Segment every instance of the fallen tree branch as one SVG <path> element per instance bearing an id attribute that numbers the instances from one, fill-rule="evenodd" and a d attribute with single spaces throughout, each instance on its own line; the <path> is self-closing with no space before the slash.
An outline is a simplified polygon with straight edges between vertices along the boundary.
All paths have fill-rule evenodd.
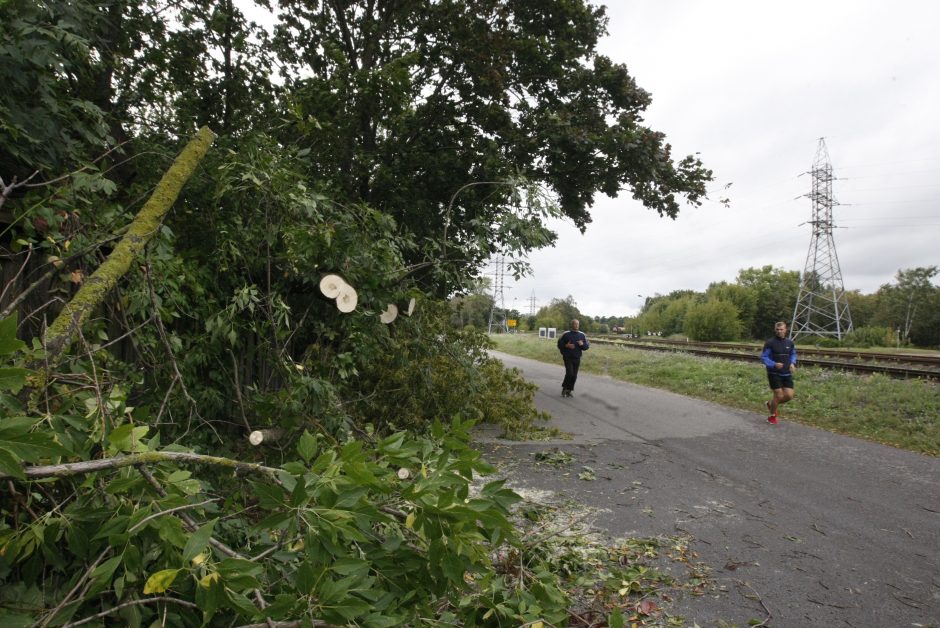
<path id="1" fill-rule="evenodd" d="M 150 464 L 173 461 L 229 467 L 237 470 L 268 475 L 275 478 L 282 470 L 253 463 L 248 463 L 222 457 L 183 452 L 156 451 L 71 463 L 29 466 L 24 468 L 25 477 L 30 480 L 53 477 L 68 477 L 87 474 L 102 470 L 122 468 L 135 465 Z M 16 479 L 11 475 L 0 472 L 0 479 Z"/>
<path id="2" fill-rule="evenodd" d="M 211 536 L 209 538 L 209 544 L 228 556 L 245 560 L 250 560 L 250 558 L 239 553 Z M 160 483 L 143 465 L 138 465 L 137 469 L 141 474 L 156 491 L 162 497 L 166 497 L 167 493 Z M 180 517 L 188 527 L 191 532 L 195 532 L 199 527 L 195 520 L 186 512 L 180 512 Z M 266 608 L 268 604 L 259 589 L 254 589 L 254 595 L 258 606 L 262 611 Z"/>
<path id="3" fill-rule="evenodd" d="M 215 502 L 218 499 L 210 499 L 198 503 L 188 504 L 165 510 L 155 512 L 142 520 L 128 530 L 128 534 L 132 533 L 143 526 L 150 521 L 165 515 L 176 513 L 184 510 L 201 507 Z"/>
<path id="4" fill-rule="evenodd" d="M 215 136 L 208 127 L 203 127 L 187 145 L 164 175 L 147 202 L 132 222 L 127 232 L 105 261 L 84 283 L 47 330 L 44 343 L 47 351 L 50 365 L 54 366 L 64 351 L 68 348 L 76 331 L 129 269 L 134 261 L 158 230 L 163 219 L 172 206 L 183 187 L 207 152 Z"/>
<path id="5" fill-rule="evenodd" d="M 265 428 L 251 431 L 249 435 L 249 441 L 253 446 L 257 446 L 263 443 L 276 443 L 287 435 L 286 434 L 285 430 L 277 428 Z"/>
<path id="6" fill-rule="evenodd" d="M 149 597 L 143 599 L 133 600 L 119 605 L 78 621 L 65 624 L 62 628 L 71 628 L 79 626 L 109 615 L 128 607 L 138 605 L 162 602 L 167 603 L 172 603 L 198 610 L 198 606 L 194 603 L 183 600 L 170 597 Z"/>
<path id="7" fill-rule="evenodd" d="M 50 613 L 46 615 L 42 622 L 38 622 L 39 628 L 45 628 L 71 600 L 105 557 L 114 549 L 110 546 L 107 546 L 90 565 L 68 593 Z"/>
<path id="8" fill-rule="evenodd" d="M 137 468 L 139 472 L 154 489 L 160 497 L 164 498 L 168 495 L 165 490 L 159 482 L 148 469 L 142 465 L 138 465 Z M 243 558 L 240 554 L 220 541 L 210 536 L 209 543 L 222 553 L 230 557 L 237 558 Z M 195 532 L 200 526 L 193 517 L 186 512 L 180 511 L 178 516 L 184 523 L 190 533 Z"/>
<path id="9" fill-rule="evenodd" d="M 32 178 L 39 174 L 38 170 L 34 172 L 22 182 L 18 182 L 16 177 L 13 178 L 10 184 L 6 184 L 0 176 L 0 207 L 2 207 L 5 202 L 15 188 L 26 186 Z"/>

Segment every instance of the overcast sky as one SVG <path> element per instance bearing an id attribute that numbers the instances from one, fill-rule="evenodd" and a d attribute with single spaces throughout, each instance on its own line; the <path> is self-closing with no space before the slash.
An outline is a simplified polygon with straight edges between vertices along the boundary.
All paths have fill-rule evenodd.
<path id="1" fill-rule="evenodd" d="M 824 136 L 834 173 L 834 238 L 846 289 L 870 293 L 892 280 L 898 269 L 940 265 L 940 2 L 929 0 L 792 0 L 783 4 L 737 0 L 618 0 L 607 2 L 610 35 L 601 43 L 600 52 L 627 66 L 634 79 L 654 97 L 645 117 L 650 127 L 665 133 L 677 159 L 696 151 L 714 174 L 712 199 L 697 208 L 686 206 L 676 220 L 661 218 L 623 193 L 617 200 L 598 195 L 584 236 L 569 222 L 552 223 L 559 236 L 557 246 L 531 254 L 532 275 L 520 281 L 505 280 L 505 304 L 527 314 L 534 294 L 536 308 L 570 295 L 585 315 L 631 315 L 637 313 L 645 297 L 685 289 L 704 291 L 712 281 L 734 281 L 740 269 L 769 265 L 787 270 L 803 270 L 811 238 L 810 174 L 820 138 Z M 730 197 L 730 208 L 716 201 Z"/>

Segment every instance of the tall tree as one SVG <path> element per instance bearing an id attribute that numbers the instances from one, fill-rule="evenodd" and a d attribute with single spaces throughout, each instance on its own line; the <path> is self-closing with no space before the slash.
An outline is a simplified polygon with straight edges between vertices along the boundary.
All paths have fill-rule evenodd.
<path id="1" fill-rule="evenodd" d="M 423 0 L 407 2 L 283 0 L 275 40 L 290 92 L 288 110 L 294 122 L 281 138 L 311 149 L 310 175 L 332 182 L 341 193 L 387 212 L 425 244 L 412 261 L 441 260 L 424 275 L 428 284 L 445 294 L 494 251 L 520 253 L 552 243 L 554 235 L 541 224 L 546 208 L 519 200 L 507 182 L 521 178 L 552 194 L 560 212 L 584 231 L 590 220 L 589 209 L 597 193 L 615 196 L 625 187 L 648 207 L 673 218 L 679 211 L 681 198 L 698 205 L 712 174 L 692 155 L 675 162 L 663 135 L 643 125 L 642 113 L 652 100 L 623 67 L 595 51 L 606 26 L 605 10 L 582 0 Z"/>
<path id="2" fill-rule="evenodd" d="M 741 328 L 738 333 L 746 332 L 750 335 L 754 325 L 753 321 L 758 309 L 757 295 L 755 291 L 736 283 L 732 284 L 723 281 L 710 284 L 705 294 L 709 298 L 731 303 L 736 308 Z"/>
<path id="3" fill-rule="evenodd" d="M 903 334 L 906 339 L 910 337 L 911 329 L 919 310 L 929 298 L 938 289 L 931 283 L 931 279 L 937 275 L 939 269 L 935 266 L 899 270 L 896 275 L 897 287 L 903 302 L 904 320 Z"/>
<path id="4" fill-rule="evenodd" d="M 799 272 L 774 268 L 770 265 L 759 268 L 740 269 L 736 282 L 737 284 L 752 289 L 756 296 L 757 308 L 749 329 L 743 331 L 753 338 L 761 338 L 771 335 L 775 322 L 782 321 L 789 322 L 792 317 L 800 285 Z"/>
<path id="5" fill-rule="evenodd" d="M 539 309 L 536 315 L 536 323 L 538 327 L 554 327 L 559 330 L 565 330 L 569 328 L 570 321 L 573 319 L 578 319 L 584 324 L 582 331 L 588 331 L 591 323 L 580 311 L 573 297 L 569 295 L 564 299 L 555 298 L 551 300 L 550 304 Z"/>
<path id="6" fill-rule="evenodd" d="M 903 339 L 909 340 L 919 314 L 923 314 L 927 304 L 938 290 L 931 280 L 940 272 L 936 266 L 897 270 L 895 277 L 895 283 L 883 285 L 877 293 L 879 307 L 875 318 L 879 324 L 883 324 L 899 330 Z"/>
<path id="7" fill-rule="evenodd" d="M 730 302 L 717 299 L 711 299 L 705 302 L 696 302 L 691 304 L 686 312 L 683 322 L 683 331 L 692 339 L 702 341 L 727 341 L 739 339 L 742 327 L 738 317 L 738 309 Z"/>

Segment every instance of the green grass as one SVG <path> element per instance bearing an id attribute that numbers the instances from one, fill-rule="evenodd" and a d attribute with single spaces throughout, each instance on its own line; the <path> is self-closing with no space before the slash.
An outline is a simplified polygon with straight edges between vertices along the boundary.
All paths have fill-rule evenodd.
<path id="1" fill-rule="evenodd" d="M 940 456 L 940 384 L 921 380 L 900 380 L 881 375 L 861 375 L 812 367 L 800 368 L 796 376 L 796 398 L 781 409 L 781 418 L 930 455 Z M 676 353 L 654 352 L 600 345 L 593 345 L 582 361 L 581 371 L 666 390 L 736 408 L 764 413 L 764 403 L 770 396 L 764 366 L 758 362 L 748 363 Z M 560 364 L 560 357 L 553 341 L 539 340 L 535 335 L 491 335 L 496 350 L 541 361 Z"/>

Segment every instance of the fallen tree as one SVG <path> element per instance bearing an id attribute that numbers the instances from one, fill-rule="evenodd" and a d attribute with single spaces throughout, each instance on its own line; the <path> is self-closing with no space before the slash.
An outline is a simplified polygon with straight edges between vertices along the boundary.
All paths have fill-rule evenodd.
<path id="1" fill-rule="evenodd" d="M 207 152 L 216 135 L 207 127 L 202 127 L 190 141 L 163 176 L 150 197 L 106 260 L 92 275 L 85 280 L 81 288 L 67 304 L 49 327 L 44 338 L 47 366 L 54 366 L 88 317 L 127 272 L 157 231 L 163 219 L 172 206 L 183 187 Z"/>

